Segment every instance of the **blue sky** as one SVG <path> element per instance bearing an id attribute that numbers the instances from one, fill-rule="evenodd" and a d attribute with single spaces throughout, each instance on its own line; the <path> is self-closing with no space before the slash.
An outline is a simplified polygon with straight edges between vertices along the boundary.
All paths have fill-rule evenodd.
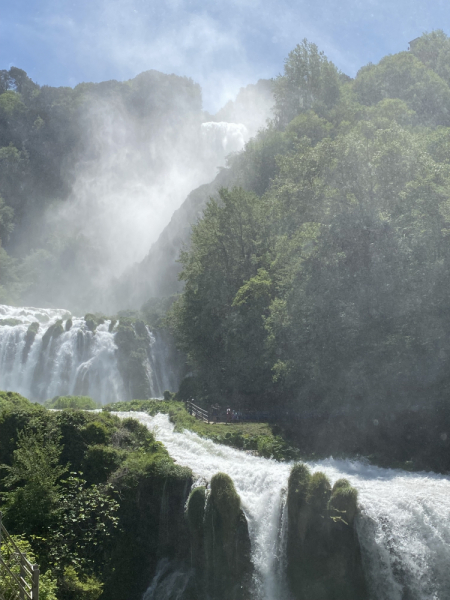
<path id="1" fill-rule="evenodd" d="M 365 64 L 378 61 L 387 54 L 408 49 L 408 41 L 427 31 L 440 28 L 449 34 L 450 5 L 442 0 L 341 0 L 278 0 L 165 0 L 0 0 L 0 68 L 8 68 L 13 65 L 24 69 L 33 80 L 40 84 L 73 86 L 82 81 L 125 80 L 149 69 L 189 76 L 202 85 L 205 108 L 213 112 L 234 96 L 241 86 L 281 73 L 286 55 L 304 38 L 316 43 L 341 70 L 352 76 Z"/>

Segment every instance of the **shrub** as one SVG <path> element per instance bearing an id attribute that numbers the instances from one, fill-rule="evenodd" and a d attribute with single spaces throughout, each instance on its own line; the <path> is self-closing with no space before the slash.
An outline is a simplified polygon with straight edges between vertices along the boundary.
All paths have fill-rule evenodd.
<path id="1" fill-rule="evenodd" d="M 114 448 L 102 445 L 93 445 L 88 448 L 85 454 L 83 465 L 83 472 L 86 478 L 89 483 L 102 483 L 106 482 L 110 474 L 118 468 L 124 459 L 123 451 L 120 451 Z"/>
<path id="2" fill-rule="evenodd" d="M 94 421 L 85 425 L 81 430 L 82 436 L 87 445 L 100 444 L 108 444 L 111 436 L 109 431 L 107 427 L 102 423 L 98 421 Z"/>
<path id="3" fill-rule="evenodd" d="M 81 579 L 72 565 L 65 568 L 63 578 L 61 582 L 60 589 L 62 591 L 64 600 L 97 600 L 102 593 L 103 584 L 98 581 L 95 577 L 85 577 Z"/>
<path id="4" fill-rule="evenodd" d="M 87 396 L 56 396 L 50 400 L 47 400 L 45 403 L 46 408 L 63 410 L 61 409 L 93 410 L 98 408 L 98 404 L 91 398 Z"/>

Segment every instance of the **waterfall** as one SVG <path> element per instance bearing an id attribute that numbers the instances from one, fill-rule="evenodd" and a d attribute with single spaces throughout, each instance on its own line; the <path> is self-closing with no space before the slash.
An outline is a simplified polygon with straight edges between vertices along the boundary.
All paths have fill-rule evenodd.
<path id="1" fill-rule="evenodd" d="M 246 126 L 240 123 L 218 122 L 206 122 L 201 124 L 201 132 L 204 143 L 205 151 L 213 157 L 218 166 L 224 166 L 225 162 L 225 158 L 229 153 L 241 151 L 250 137 Z"/>
<path id="2" fill-rule="evenodd" d="M 329 459 L 308 464 L 312 471 L 323 470 L 332 483 L 345 476 L 358 490 L 360 513 L 357 519 L 357 525 L 364 565 L 372 600 L 448 600 L 450 594 L 450 479 L 444 476 L 430 473 L 410 473 L 399 470 L 378 468 L 356 461 Z M 227 472 L 233 480 L 248 521 L 252 547 L 252 558 L 255 568 L 255 597 L 259 600 L 286 600 L 288 596 L 285 585 L 284 544 L 286 527 L 285 492 L 291 465 L 262 458 L 203 439 L 192 432 L 175 433 L 166 415 L 150 416 L 144 413 L 117 413 L 136 418 L 153 430 L 157 439 L 163 442 L 172 457 L 181 465 L 190 467 L 200 480 L 208 480 L 219 471 Z M 147 591 L 146 600 L 157 598 Z M 170 594 L 158 598 L 171 598 Z"/>
<path id="3" fill-rule="evenodd" d="M 57 309 L 19 308 L 0 305 L 0 390 L 15 391 L 34 401 L 41 401 L 60 395 L 86 395 L 103 404 L 128 399 L 118 365 L 114 330 L 109 332 L 111 322 L 107 320 L 93 331 L 89 330 L 84 318 L 73 317 L 69 311 Z M 148 330 L 148 346 L 145 367 L 152 397 L 161 397 L 164 390 L 173 386 L 164 366 L 165 357 L 163 344 Z M 49 328 L 62 320 L 62 326 L 56 335 L 49 335 Z M 40 324 L 35 336 L 30 336 L 29 327 L 34 323 Z"/>

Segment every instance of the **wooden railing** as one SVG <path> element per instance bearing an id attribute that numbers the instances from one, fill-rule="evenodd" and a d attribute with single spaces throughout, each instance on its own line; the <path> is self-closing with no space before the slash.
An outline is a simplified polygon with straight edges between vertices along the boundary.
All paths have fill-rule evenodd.
<path id="1" fill-rule="evenodd" d="M 32 563 L 27 559 L 26 554 L 22 552 L 7 531 L 2 522 L 2 514 L 0 511 L 0 600 L 39 600 L 39 569 L 38 565 Z"/>

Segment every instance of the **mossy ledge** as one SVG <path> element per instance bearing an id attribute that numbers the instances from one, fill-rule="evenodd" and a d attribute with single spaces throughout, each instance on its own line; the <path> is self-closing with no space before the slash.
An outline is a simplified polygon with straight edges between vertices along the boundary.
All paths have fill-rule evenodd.
<path id="1" fill-rule="evenodd" d="M 25 340 L 25 344 L 22 353 L 22 362 L 24 363 L 27 359 L 29 352 L 37 334 L 40 326 L 38 322 L 34 322 L 29 325 L 26 333 Z"/>
<path id="2" fill-rule="evenodd" d="M 354 526 L 354 521 L 357 511 L 357 492 L 346 479 L 339 479 L 332 488 L 325 474 L 320 472 L 311 474 L 306 464 L 298 463 L 292 468 L 288 484 L 288 512 L 289 518 L 287 550 L 288 561 L 287 576 L 292 595 L 295 600 L 364 600 L 368 597 L 363 573 L 359 543 Z"/>
<path id="3" fill-rule="evenodd" d="M 249 597 L 252 568 L 250 557 L 251 552 L 247 521 L 240 505 L 240 498 L 230 477 L 224 473 L 218 473 L 211 479 L 208 495 L 204 487 L 196 488 L 191 492 L 187 506 L 186 515 L 190 534 L 191 554 L 191 566 L 195 572 L 196 598 L 213 598 L 217 600 L 244 600 Z"/>

